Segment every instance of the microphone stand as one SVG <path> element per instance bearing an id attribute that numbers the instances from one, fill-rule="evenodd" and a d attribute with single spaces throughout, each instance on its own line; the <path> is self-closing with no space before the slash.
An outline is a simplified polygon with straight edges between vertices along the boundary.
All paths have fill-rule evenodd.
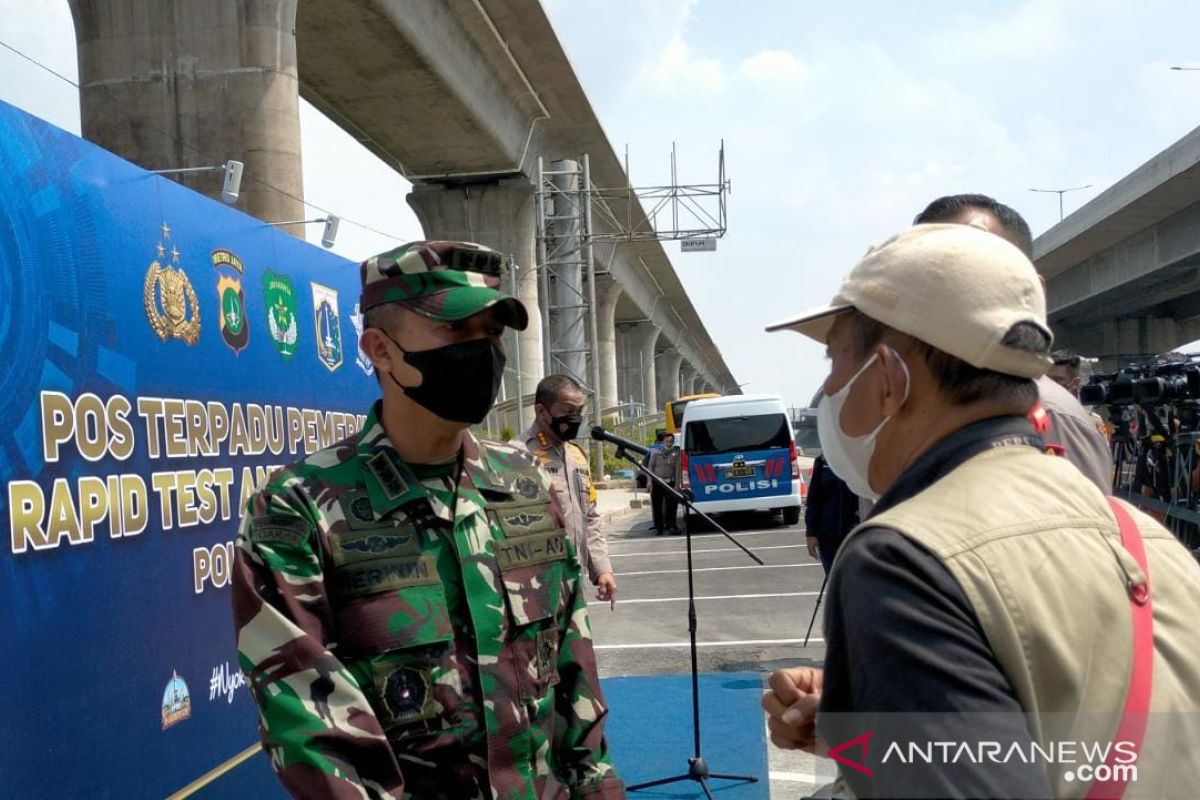
<path id="1" fill-rule="evenodd" d="M 696 781 L 701 787 L 708 800 L 714 800 L 709 783 L 710 779 L 732 780 L 750 783 L 759 780 L 754 776 L 711 772 L 702 754 L 698 674 L 697 635 L 697 618 L 695 604 L 691 525 L 687 524 L 685 515 L 688 587 L 688 624 L 690 648 L 691 692 L 692 703 L 694 756 L 688 759 L 688 769 L 686 773 L 641 783 L 626 788 L 630 792 L 687 780 Z M 688 509 L 701 517 L 732 542 L 757 564 L 764 565 L 762 559 L 746 547 L 709 516 L 696 508 L 690 491 L 680 492 L 655 475 L 621 444 L 616 443 L 616 455 L 632 463 L 647 479 L 647 487 L 656 484 Z"/>

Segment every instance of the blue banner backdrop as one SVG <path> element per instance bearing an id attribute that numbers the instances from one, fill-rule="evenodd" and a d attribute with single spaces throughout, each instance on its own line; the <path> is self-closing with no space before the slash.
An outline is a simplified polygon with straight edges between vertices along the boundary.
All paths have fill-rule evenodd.
<path id="1" fill-rule="evenodd" d="M 256 713 L 237 667 L 228 582 L 232 546 L 244 501 L 272 466 L 287 464 L 358 429 L 378 388 L 357 357 L 357 266 L 151 173 L 4 103 L 0 103 L 0 486 L 0 516 L 7 524 L 0 561 L 4 685 L 0 745 L 0 794 L 7 797 L 160 797 L 202 789 L 194 783 L 256 744 Z M 224 796 L 275 796 L 265 763 L 221 777 Z M 238 788 L 237 773 L 256 786 Z"/>

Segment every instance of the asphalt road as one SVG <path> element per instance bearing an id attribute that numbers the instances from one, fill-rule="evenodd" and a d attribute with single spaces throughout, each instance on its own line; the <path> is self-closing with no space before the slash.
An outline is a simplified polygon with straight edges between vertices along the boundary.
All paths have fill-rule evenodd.
<path id="1" fill-rule="evenodd" d="M 765 676 L 776 668 L 803 664 L 820 666 L 825 658 L 819 618 L 807 648 L 802 644 L 824 577 L 819 563 L 805 551 L 803 525 L 787 527 L 762 515 L 747 515 L 722 521 L 738 541 L 758 554 L 766 565 L 759 566 L 719 532 L 709 532 L 693 535 L 699 671 L 704 672 L 760 671 Z M 609 531 L 610 550 L 619 584 L 619 597 L 615 611 L 606 603 L 593 601 L 589 609 L 601 676 L 686 674 L 689 670 L 686 539 L 682 536 L 654 536 L 646 513 L 614 520 Z M 781 751 L 768 744 L 772 798 L 795 800 L 823 781 L 813 781 L 811 756 Z"/>

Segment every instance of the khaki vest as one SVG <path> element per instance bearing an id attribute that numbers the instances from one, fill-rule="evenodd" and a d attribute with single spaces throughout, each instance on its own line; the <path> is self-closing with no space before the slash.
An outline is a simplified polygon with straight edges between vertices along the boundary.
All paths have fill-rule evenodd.
<path id="1" fill-rule="evenodd" d="M 961 586 L 1003 671 L 1030 720 L 1032 737 L 1040 742 L 1090 737 L 1107 742 L 1113 735 L 1125 701 L 1132 658 L 1132 625 L 1126 582 L 1141 580 L 1141 570 L 1122 546 L 1117 523 L 1101 492 L 1065 459 L 1050 457 L 1028 447 L 1008 446 L 977 454 L 918 495 L 870 519 L 854 531 L 880 526 L 894 529 L 925 547 L 941 561 Z M 1136 509 L 1128 508 L 1144 540 L 1152 591 L 1155 647 L 1151 708 L 1152 714 L 1138 761 L 1138 781 L 1129 784 L 1124 798 L 1200 796 L 1200 565 L 1170 532 Z M 1047 769 L 1056 797 L 1083 797 L 1089 785 L 1064 780 L 1065 767 Z"/>

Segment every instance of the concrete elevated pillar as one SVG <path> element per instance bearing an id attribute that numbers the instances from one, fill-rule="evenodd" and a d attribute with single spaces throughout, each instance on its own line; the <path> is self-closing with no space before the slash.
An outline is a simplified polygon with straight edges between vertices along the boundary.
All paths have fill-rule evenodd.
<path id="1" fill-rule="evenodd" d="M 658 382 L 657 386 L 660 404 L 681 397 L 680 376 L 680 367 L 683 357 L 677 350 L 667 350 L 659 355 L 656 367 Z"/>
<path id="2" fill-rule="evenodd" d="M 232 158 L 246 165 L 237 208 L 270 223 L 304 218 L 295 28 L 297 0 L 189 0 L 185 3 L 156 0 L 68 0 L 75 23 L 79 70 L 82 134 L 87 139 L 149 170 L 217 166 Z M 173 176 L 188 186 L 218 198 L 224 177 L 217 171 Z M 295 235 L 303 235 L 302 226 L 293 226 Z"/>
<path id="3" fill-rule="evenodd" d="M 692 385 L 696 372 L 690 363 L 683 361 L 680 368 L 680 373 L 679 384 L 681 396 L 686 395 L 691 393 Z"/>
<path id="4" fill-rule="evenodd" d="M 599 360 L 601 409 L 608 408 L 621 402 L 621 397 L 618 392 L 618 368 L 615 317 L 616 307 L 623 290 L 617 282 L 609 280 L 597 284 L 596 300 L 597 306 L 595 310 L 597 323 L 597 351 L 595 355 Z"/>
<path id="5" fill-rule="evenodd" d="M 472 241 L 512 255 L 517 265 L 516 292 L 529 313 L 529 327 L 519 334 L 510 333 L 505 337 L 508 360 L 505 376 L 505 397 L 515 398 L 518 392 L 527 399 L 521 414 L 512 420 L 514 429 L 521 429 L 532 420 L 532 396 L 538 382 L 544 375 L 541 321 L 535 251 L 535 222 L 532 187 L 526 179 L 517 178 L 493 183 L 451 186 L 432 184 L 416 184 L 406 199 L 418 217 L 426 238 Z"/>
<path id="6" fill-rule="evenodd" d="M 637 325 L 637 338 L 640 354 L 640 367 L 641 375 L 639 401 L 644 407 L 643 412 L 647 415 L 652 415 L 660 411 L 656 382 L 656 365 L 655 352 L 661 329 L 656 325 L 648 322 Z"/>

